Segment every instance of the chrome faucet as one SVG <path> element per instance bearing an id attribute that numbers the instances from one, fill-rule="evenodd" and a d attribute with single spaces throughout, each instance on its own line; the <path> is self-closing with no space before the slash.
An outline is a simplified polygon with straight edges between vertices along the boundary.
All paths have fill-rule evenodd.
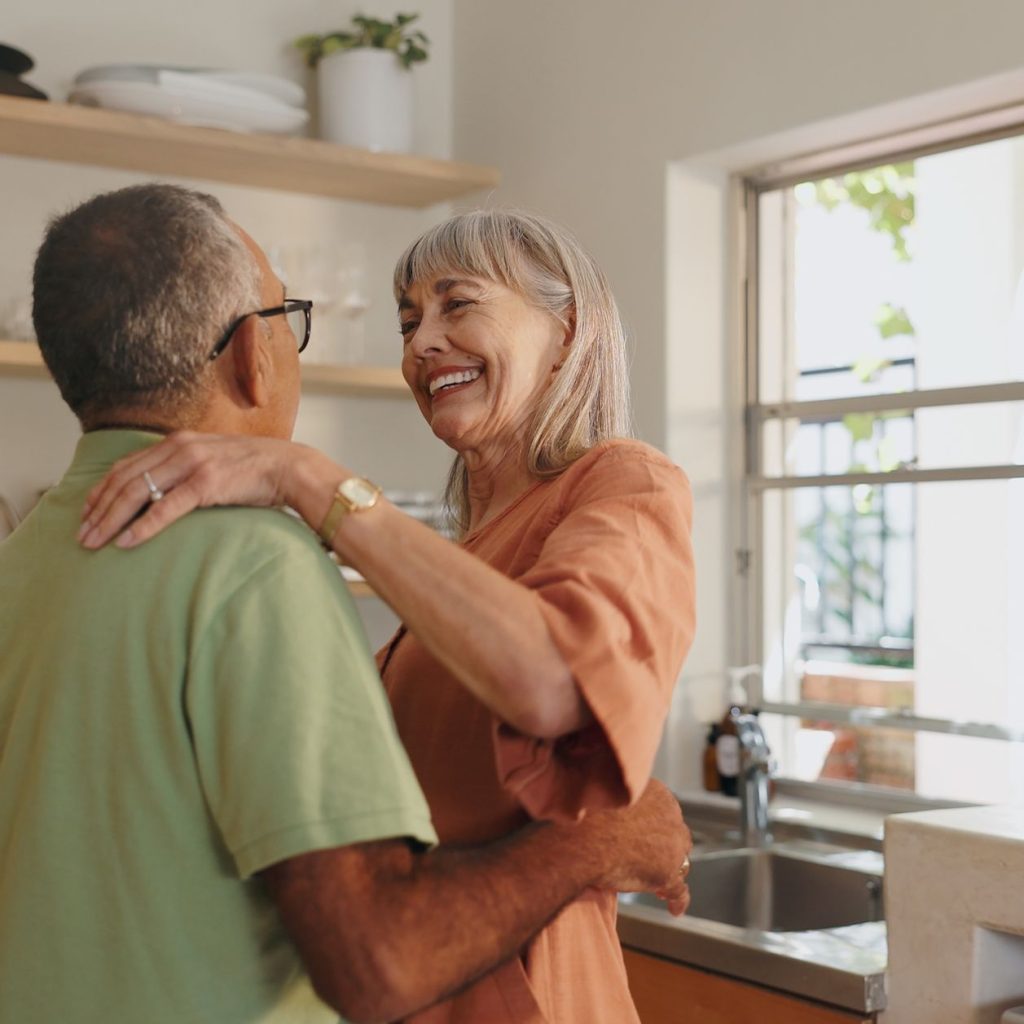
<path id="1" fill-rule="evenodd" d="M 768 781 L 774 765 L 768 745 L 758 717 L 737 707 L 732 707 L 730 717 L 735 727 L 740 746 L 740 759 L 738 787 L 740 801 L 741 831 L 743 842 L 748 846 L 762 846 L 771 841 L 768 817 Z"/>

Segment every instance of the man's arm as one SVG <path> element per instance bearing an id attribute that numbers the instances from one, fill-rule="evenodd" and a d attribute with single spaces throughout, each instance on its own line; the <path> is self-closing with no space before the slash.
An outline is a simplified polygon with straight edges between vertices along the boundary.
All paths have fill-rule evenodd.
<path id="1" fill-rule="evenodd" d="M 298 948 L 320 997 L 345 1017 L 359 1024 L 395 1020 L 451 995 L 512 956 L 563 907 L 587 887 L 658 891 L 678 913 L 689 903 L 684 874 L 679 871 L 692 843 L 674 798 L 663 786 L 654 782 L 634 808 L 593 813 L 577 825 L 533 824 L 496 843 L 470 850 L 438 849 L 418 854 L 404 840 L 389 840 L 318 851 L 277 863 L 261 873 Z"/>

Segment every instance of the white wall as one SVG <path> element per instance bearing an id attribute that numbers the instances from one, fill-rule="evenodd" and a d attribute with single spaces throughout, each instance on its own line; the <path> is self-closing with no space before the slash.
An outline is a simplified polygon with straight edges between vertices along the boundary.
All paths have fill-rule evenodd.
<path id="1" fill-rule="evenodd" d="M 494 162 L 505 175 L 495 201 L 536 209 L 569 225 L 606 268 L 636 344 L 633 379 L 640 433 L 690 470 L 697 498 L 698 633 L 675 712 L 680 721 L 711 715 L 722 692 L 720 670 L 736 652 L 739 610 L 734 598 L 730 533 L 735 506 L 729 486 L 738 437 L 726 408 L 739 368 L 726 362 L 721 304 L 728 288 L 727 248 L 722 242 L 728 171 L 744 165 L 701 155 L 1014 68 L 1022 63 L 1024 6 L 1010 0 L 868 0 L 855 6 L 800 0 L 653 0 L 632 4 L 610 0 L 455 0 L 455 147 L 461 158 Z M 683 733 L 687 743 L 664 750 L 660 769 L 679 786 L 698 783 L 700 733 L 690 724 Z M 802 150 L 839 140 L 803 132 Z M 864 119 L 858 133 L 870 134 L 872 123 Z"/>
<path id="2" fill-rule="evenodd" d="M 315 105 L 315 82 L 290 44 L 298 34 L 344 27 L 352 12 L 394 14 L 393 5 L 383 0 L 357 3 L 346 0 L 214 0 L 200 7 L 143 0 L 114 0 L 100 5 L 53 0 L 45 4 L 6 5 L 0 40 L 30 52 L 38 66 L 24 78 L 62 100 L 75 73 L 86 67 L 110 63 L 164 63 L 260 71 L 284 75 L 308 87 Z M 390 272 L 395 258 L 417 233 L 448 211 L 444 206 L 416 212 L 196 181 L 188 183 L 217 194 L 232 215 L 267 249 L 274 245 L 336 247 L 357 243 L 365 257 L 371 306 L 367 316 L 367 362 L 398 365 L 400 344 L 390 287 Z M 310 395 L 304 398 L 296 434 L 388 488 L 439 491 L 447 465 L 447 451 L 430 435 L 411 401 L 346 399 Z M 147 179 L 138 174 L 0 156 L 0 309 L 30 291 L 31 262 L 47 218 L 94 193 Z M 0 379 L 0 491 L 24 507 L 38 490 L 54 481 L 65 466 L 77 437 L 77 426 L 49 382 Z M 418 105 L 416 151 L 437 157 L 451 156 L 452 114 L 452 0 L 421 0 L 415 6 L 432 41 L 431 60 L 415 69 Z M 321 325 L 304 357 L 315 361 L 328 344 Z M 373 640 L 389 629 L 390 620 L 371 607 Z"/>

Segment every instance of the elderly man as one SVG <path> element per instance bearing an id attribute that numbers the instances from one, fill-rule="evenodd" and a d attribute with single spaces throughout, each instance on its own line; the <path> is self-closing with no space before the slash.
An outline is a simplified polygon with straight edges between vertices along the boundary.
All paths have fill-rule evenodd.
<path id="1" fill-rule="evenodd" d="M 340 576 L 307 527 L 281 512 L 235 509 L 200 510 L 140 549 L 86 551 L 75 537 L 86 493 L 118 459 L 179 428 L 288 438 L 299 402 L 299 354 L 309 338 L 309 303 L 288 298 L 262 253 L 209 196 L 166 185 L 145 185 L 97 197 L 52 223 L 35 261 L 34 316 L 43 357 L 84 432 L 67 473 L 0 551 L 0 1021 L 194 1023 L 395 1019 L 448 995 L 517 952 L 527 938 L 587 886 L 653 889 L 679 899 L 688 839 L 671 796 L 656 786 L 631 811 L 594 814 L 577 825 L 533 825 L 500 844 L 460 851 L 436 848 L 428 811 L 395 733 L 372 660 Z"/>

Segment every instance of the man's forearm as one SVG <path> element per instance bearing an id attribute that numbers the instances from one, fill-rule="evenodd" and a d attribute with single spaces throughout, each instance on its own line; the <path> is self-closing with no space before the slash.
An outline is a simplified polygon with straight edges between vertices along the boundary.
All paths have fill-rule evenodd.
<path id="1" fill-rule="evenodd" d="M 518 952 L 530 938 L 586 887 L 600 882 L 611 853 L 603 851 L 588 827 L 541 824 L 535 824 L 488 846 L 463 850 L 444 848 L 418 854 L 402 842 L 362 844 L 363 857 L 353 863 L 354 847 L 308 854 L 268 870 L 266 878 L 321 997 L 353 1021 L 391 1021 L 452 995 Z"/>
<path id="2" fill-rule="evenodd" d="M 387 840 L 310 852 L 272 866 L 262 873 L 322 999 L 353 1022 L 391 1021 L 446 998 L 517 953 L 530 938 L 586 887 L 656 891 L 681 913 L 686 903 L 685 871 L 679 871 L 691 843 L 676 800 L 664 786 L 652 782 L 636 804 L 620 811 L 595 811 L 577 825 L 536 823 L 484 847 L 418 852 L 403 840 Z"/>
<path id="3" fill-rule="evenodd" d="M 419 990 L 411 998 L 421 1006 L 451 995 L 513 956 L 567 904 L 603 876 L 601 858 L 581 827 L 536 824 L 490 846 L 463 851 L 442 848 L 417 858 L 410 876 L 380 888 L 392 926 L 385 942 L 397 961 L 411 966 L 409 984 Z"/>

